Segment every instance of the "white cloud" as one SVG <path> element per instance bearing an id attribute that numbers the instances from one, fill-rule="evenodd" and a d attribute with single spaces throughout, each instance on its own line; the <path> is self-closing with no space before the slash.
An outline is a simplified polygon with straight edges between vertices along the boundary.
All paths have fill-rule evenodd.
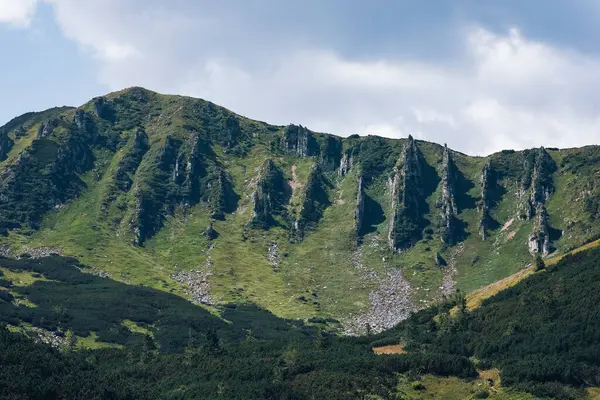
<path id="1" fill-rule="evenodd" d="M 478 27 L 469 30 L 464 39 L 464 58 L 451 66 L 416 60 L 381 58 L 351 59 L 331 49 L 301 41 L 281 41 L 276 32 L 268 40 L 238 15 L 212 13 L 207 3 L 203 3 L 200 14 L 161 8 L 162 1 L 106 0 L 102 2 L 79 0 L 43 0 L 54 6 L 55 16 L 65 35 L 93 54 L 99 61 L 99 80 L 114 90 L 138 84 L 162 92 L 185 94 L 205 98 L 228 107 L 243 115 L 279 124 L 301 123 L 313 129 L 344 135 L 359 133 L 397 137 L 412 134 L 420 138 L 448 144 L 455 149 L 476 154 L 487 153 L 505 148 L 521 148 L 544 145 L 564 147 L 595 143 L 600 125 L 595 105 L 600 104 L 600 59 L 526 38 L 516 28 L 500 35 Z"/>
<path id="2" fill-rule="evenodd" d="M 37 4 L 37 0 L 0 0 L 0 23 L 5 23 L 18 28 L 24 28 L 29 26 L 36 10 Z"/>

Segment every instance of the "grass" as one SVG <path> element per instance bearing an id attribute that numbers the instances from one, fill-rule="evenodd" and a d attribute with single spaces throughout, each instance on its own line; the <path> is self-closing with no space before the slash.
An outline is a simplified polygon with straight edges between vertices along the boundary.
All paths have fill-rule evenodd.
<path id="1" fill-rule="evenodd" d="M 96 332 L 91 332 L 90 336 L 84 337 L 77 336 L 76 343 L 76 349 L 85 349 L 92 350 L 106 348 L 115 348 L 122 349 L 124 346 L 117 344 L 104 342 L 96 340 L 98 339 Z"/>
<path id="2" fill-rule="evenodd" d="M 24 149 L 28 148 L 37 136 L 37 131 L 39 124 L 36 124 L 27 129 L 27 134 L 24 136 L 18 138 L 13 136 L 12 138 L 14 142 L 13 146 L 7 155 L 7 159 L 2 163 L 3 167 L 13 164 Z"/>
<path id="3" fill-rule="evenodd" d="M 488 371 L 480 371 L 480 377 L 472 380 L 465 380 L 453 377 L 439 377 L 431 375 L 425 375 L 419 378 L 419 380 L 414 380 L 405 375 L 399 375 L 397 391 L 403 398 L 418 399 L 430 399 L 459 400 L 476 399 L 476 393 L 480 391 L 487 391 L 490 399 L 503 400 L 537 400 L 535 396 L 525 393 L 503 388 L 500 383 L 499 375 L 497 370 L 490 370 Z M 493 385 L 487 380 L 492 379 Z"/>
<path id="4" fill-rule="evenodd" d="M 30 272 L 13 271 L 9 269 L 1 267 L 1 260 L 0 262 L 0 270 L 3 274 L 2 278 L 11 281 L 14 286 L 28 286 L 32 285 L 35 281 L 50 281 L 41 275 Z"/>
<path id="5" fill-rule="evenodd" d="M 79 257 L 84 263 L 106 272 L 116 279 L 133 284 L 141 284 L 184 295 L 184 288 L 169 277 L 177 270 L 192 270 L 202 268 L 210 255 L 213 271 L 211 282 L 213 297 L 221 301 L 256 302 L 282 317 L 303 318 L 319 315 L 338 317 L 366 311 L 369 306 L 368 292 L 378 289 L 376 285 L 363 279 L 363 273 L 354 267 L 352 258 L 355 247 L 353 225 L 342 221 L 353 221 L 356 198 L 356 170 L 342 180 L 332 176 L 331 201 L 315 231 L 308 233 L 304 241 L 295 245 L 289 243 L 287 229 L 276 227 L 266 231 L 244 229 L 251 217 L 253 183 L 268 152 L 265 146 L 255 146 L 246 158 L 231 158 L 220 152 L 218 156 L 233 178 L 235 189 L 240 196 L 238 210 L 224 221 L 216 221 L 214 227 L 220 236 L 209 251 L 210 243 L 203 233 L 210 221 L 206 207 L 200 204 L 188 210 L 180 209 L 166 220 L 164 228 L 142 248 L 132 246 L 116 232 L 108 217 L 102 215 L 101 202 L 112 182 L 112 175 L 122 154 L 97 153 L 97 168 L 83 177 L 89 189 L 68 207 L 48 216 L 41 231 L 30 238 L 10 234 L 16 247 L 59 246 L 65 253 Z M 524 244 L 531 229 L 531 222 L 515 221 L 509 229 L 495 232 L 487 241 L 482 241 L 476 231 L 479 214 L 475 209 L 464 209 L 458 217 L 468 223 L 468 237 L 459 253 L 454 255 L 458 269 L 457 286 L 467 293 L 509 276 L 508 280 L 497 283 L 499 287 L 516 278 L 510 276 L 531 259 Z M 376 231 L 366 236 L 360 252 L 362 263 L 382 276 L 391 267 L 402 268 L 413 287 L 414 301 L 424 307 L 437 299 L 443 271 L 434 262 L 435 253 L 443 249 L 437 240 L 419 242 L 411 251 L 392 255 L 386 248 L 387 220 L 376 226 Z M 292 180 L 292 166 L 295 166 L 298 185 L 304 185 L 311 167 L 312 159 L 276 158 L 288 180 Z M 515 207 L 515 194 L 509 191 L 494 211 L 494 215 L 502 224 L 512 215 L 510 211 Z M 386 184 L 376 182 L 366 192 L 382 205 L 387 214 L 389 205 Z M 456 160 L 465 175 L 474 182 L 482 161 L 477 158 L 474 163 L 463 157 Z M 266 257 L 271 242 L 277 243 L 281 257 L 280 272 L 275 272 Z M 301 204 L 303 192 L 300 186 L 291 201 L 291 213 Z M 433 147 L 424 153 L 432 163 L 437 156 Z M 433 193 L 427 200 L 434 212 L 437 193 Z M 451 259 L 455 249 L 443 252 L 444 259 Z M 468 193 L 474 197 L 478 189 L 476 184 Z"/>
<path id="6" fill-rule="evenodd" d="M 386 346 L 374 347 L 373 350 L 376 354 L 380 355 L 385 354 L 404 354 L 408 353 L 404 350 L 404 346 L 402 344 L 398 344 L 396 345 L 390 345 Z"/>
<path id="7" fill-rule="evenodd" d="M 104 342 L 97 340 L 98 338 L 95 332 L 91 332 L 91 334 L 86 337 L 76 336 L 76 349 L 81 350 L 92 350 L 106 348 L 123 348 L 124 346 L 117 344 Z M 21 322 L 19 326 L 13 325 L 7 325 L 8 330 L 15 333 L 20 333 L 26 336 L 30 336 L 33 332 L 33 327 L 30 323 Z"/>
<path id="8" fill-rule="evenodd" d="M 126 327 L 133 333 L 137 333 L 145 335 L 152 337 L 154 337 L 152 330 L 139 325 L 133 321 L 129 320 L 122 320 L 121 324 Z"/>
<path id="9" fill-rule="evenodd" d="M 472 310 L 480 306 L 484 300 L 497 294 L 501 291 L 515 285 L 527 277 L 535 273 L 535 267 L 531 265 L 507 277 L 469 293 L 467 297 L 467 305 L 470 310 Z M 545 260 L 546 267 L 550 267 L 556 264 L 568 254 L 574 254 L 600 246 L 600 239 L 599 239 L 572 250 L 564 254 L 558 255 Z"/>
<path id="10" fill-rule="evenodd" d="M 130 209 L 125 211 L 118 206 L 132 204 L 133 194 L 122 193 L 103 211 L 102 203 L 114 189 L 114 174 L 122 157 L 132 144 L 128 143 L 117 152 L 95 148 L 95 169 L 82 176 L 88 188 L 66 207 L 47 214 L 40 232 L 12 231 L 2 243 L 10 245 L 17 253 L 28 247 L 55 246 L 91 267 L 90 272 L 104 271 L 113 278 L 131 284 L 141 284 L 185 296 L 185 287 L 171 278 L 173 272 L 203 269 L 209 259 L 212 264 L 211 289 L 214 299 L 226 302 L 254 302 L 283 317 L 304 318 L 321 315 L 339 318 L 369 310 L 369 292 L 377 289 L 377 283 L 363 278 L 364 272 L 355 267 L 355 258 L 381 278 L 392 268 L 401 268 L 413 287 L 413 303 L 425 307 L 437 301 L 445 270 L 435 265 L 435 254 L 439 251 L 447 261 L 454 261 L 458 272 L 454 277 L 458 289 L 472 293 L 472 302 L 521 278 L 521 268 L 531 261 L 526 243 L 533 226 L 532 221 L 514 221 L 508 229 L 490 231 L 490 237 L 483 242 L 478 235 L 479 211 L 476 204 L 481 194 L 480 177 L 486 158 L 453 153 L 454 162 L 470 184 L 462 194 L 458 218 L 466 224 L 466 237 L 460 246 L 444 249 L 438 236 L 420 241 L 410 251 L 391 255 L 386 244 L 388 220 L 378 220 L 373 231 L 366 235 L 361 247 L 356 247 L 353 226 L 359 165 L 343 179 L 331 173 L 330 204 L 314 231 L 307 234 L 303 242 L 296 244 L 289 243 L 289 231 L 286 226 L 274 227 L 267 231 L 246 229 L 252 213 L 251 195 L 261 166 L 266 158 L 272 158 L 291 182 L 293 167 L 298 182 L 287 210 L 292 217 L 297 217 L 304 195 L 303 186 L 316 159 L 285 156 L 272 151 L 271 144 L 283 129 L 240 117 L 240 124 L 252 137 L 253 145 L 244 157 L 237 157 L 218 145 L 213 145 L 217 163 L 226 169 L 240 198 L 237 210 L 224 221 L 216 221 L 214 227 L 221 236 L 211 242 L 203 235 L 210 221 L 208 208 L 204 204 L 178 209 L 164 221 L 164 227 L 141 247 L 131 246 Z M 119 97 L 127 99 L 116 127 L 125 141 L 140 123 L 145 126 L 154 156 L 167 135 L 187 141 L 190 132 L 184 126 L 191 123 L 202 132 L 202 122 L 196 111 L 206 106 L 206 102 L 178 96 L 167 96 L 147 92 L 148 101 L 130 101 L 130 89 L 108 95 L 109 100 Z M 555 175 L 556 194 L 552 195 L 547 204 L 552 226 L 566 232 L 556 243 L 556 254 L 562 254 L 600 235 L 600 221 L 589 220 L 580 194 L 588 189 L 594 175 L 586 169 L 585 177 L 561 168 Z M 403 141 L 380 139 L 386 143 L 371 148 L 373 156 L 384 154 L 386 168 L 365 190 L 382 208 L 384 215 L 389 215 L 390 200 L 387 179 L 391 172 L 391 161 L 401 153 Z M 491 212 L 500 227 L 515 216 L 518 202 L 516 177 L 501 182 L 507 191 Z M 17 140 L 2 168 L 11 163 L 34 141 L 39 123 L 48 116 L 40 116 L 27 124 L 27 135 Z M 442 146 L 419 141 L 418 145 L 428 163 L 441 175 Z M 560 167 L 567 156 L 577 154 L 588 158 L 585 148 L 549 152 Z M 434 226 L 438 211 L 436 204 L 440 187 L 426 198 L 430 211 L 427 217 Z M 272 243 L 277 243 L 280 256 L 279 272 L 275 272 L 266 255 Z M 154 158 L 147 158 L 138 172 L 140 179 L 153 168 Z M 59 110 L 47 115 L 61 113 L 70 119 L 74 110 Z M 93 106 L 89 102 L 84 108 L 91 112 Z M 518 158 L 517 153 L 506 157 Z"/>
<path id="11" fill-rule="evenodd" d="M 589 388 L 588 391 L 588 395 L 590 400 L 600 400 L 600 388 Z"/>

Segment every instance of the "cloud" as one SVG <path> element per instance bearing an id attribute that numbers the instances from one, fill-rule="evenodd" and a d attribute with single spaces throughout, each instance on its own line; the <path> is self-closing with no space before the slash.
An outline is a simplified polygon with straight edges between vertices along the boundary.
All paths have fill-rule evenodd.
<path id="1" fill-rule="evenodd" d="M 543 145 L 566 147 L 595 143 L 600 123 L 595 105 L 600 103 L 600 58 L 528 38 L 515 28 L 497 34 L 476 24 L 465 29 L 454 60 L 409 58 L 394 54 L 341 51 L 323 32 L 313 36 L 309 30 L 288 29 L 277 24 L 277 32 L 269 29 L 282 15 L 272 15 L 270 19 L 252 14 L 248 9 L 220 8 L 211 2 L 200 2 L 201 6 L 190 8 L 189 3 L 173 0 L 170 7 L 156 0 L 107 0 L 100 2 L 77 0 L 43 0 L 53 6 L 55 17 L 65 36 L 74 41 L 98 62 L 98 80 L 112 89 L 138 85 L 162 92 L 184 94 L 205 98 L 247 116 L 278 124 L 301 123 L 313 129 L 346 136 L 353 133 L 403 137 L 412 134 L 419 138 L 439 142 L 472 154 L 485 154 L 505 148 L 523 148 Z"/>
<path id="2" fill-rule="evenodd" d="M 36 10 L 37 4 L 37 0 L 0 0 L 0 23 L 4 23 L 17 28 L 24 28 L 29 26 Z"/>

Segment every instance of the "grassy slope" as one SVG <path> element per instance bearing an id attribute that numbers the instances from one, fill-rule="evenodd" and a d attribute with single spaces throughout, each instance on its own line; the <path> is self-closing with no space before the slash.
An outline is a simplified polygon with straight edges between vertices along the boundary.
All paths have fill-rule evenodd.
<path id="1" fill-rule="evenodd" d="M 96 168 L 82 177 L 89 188 L 67 207 L 50 213 L 45 220 L 42 230 L 33 234 L 12 232 L 6 242 L 19 251 L 27 247 L 58 246 L 67 254 L 78 257 L 86 264 L 109 273 L 113 278 L 134 284 L 142 284 L 184 295 L 183 287 L 169 277 L 176 271 L 202 268 L 209 256 L 213 263 L 212 290 L 217 300 L 256 302 L 281 316 L 306 318 L 318 314 L 339 317 L 367 310 L 369 304 L 368 293 L 376 288 L 374 283 L 363 279 L 352 260 L 356 247 L 352 236 L 358 168 L 342 179 L 332 174 L 329 195 L 331 203 L 315 231 L 308 234 L 302 243 L 291 245 L 287 229 L 275 227 L 267 231 L 245 229 L 252 213 L 251 195 L 256 177 L 265 158 L 272 156 L 290 181 L 295 166 L 298 187 L 291 200 L 289 211 L 295 216 L 302 201 L 304 184 L 314 160 L 271 154 L 270 143 L 276 128 L 241 118 L 241 125 L 254 127 L 258 133 L 253 139 L 254 145 L 246 157 L 235 157 L 214 146 L 218 159 L 232 177 L 236 192 L 240 197 L 237 211 L 225 220 L 215 222 L 215 229 L 220 235 L 211 251 L 203 233 L 210 221 L 207 206 L 200 204 L 187 210 L 179 209 L 165 221 L 165 227 L 141 249 L 130 245 L 126 216 L 117 228 L 111 220 L 118 215 L 117 207 L 111 206 L 107 215 L 103 214 L 101 203 L 111 189 L 118 162 L 130 144 L 114 154 L 107 151 L 96 151 Z M 455 260 L 458 273 L 454 278 L 459 288 L 469 292 L 511 275 L 531 261 L 525 242 L 532 229 L 532 221 L 515 221 L 505 230 L 497 229 L 486 242 L 479 238 L 477 230 L 479 214 L 475 204 L 480 195 L 479 177 L 486 159 L 454 153 L 455 163 L 471 185 L 468 189 L 469 204 L 460 210 L 459 218 L 467 224 L 467 236 L 462 245 L 444 251 L 438 237 L 421 241 L 411 251 L 391 255 L 386 246 L 387 220 L 380 221 L 373 232 L 367 234 L 359 253 L 362 263 L 382 276 L 391 267 L 403 268 L 414 289 L 415 301 L 424 306 L 437 298 L 443 271 L 434 264 L 435 253 L 440 250 L 445 260 Z M 552 226 L 566 232 L 556 244 L 558 254 L 582 244 L 600 232 L 600 223 L 589 221 L 577 196 L 588 184 L 575 174 L 561 170 L 555 174 L 556 195 L 551 196 L 548 205 Z M 152 143 L 161 143 L 167 134 L 185 138 L 186 133 L 178 129 L 186 120 L 181 110 L 192 99 L 152 94 L 152 107 L 144 121 Z M 507 192 L 491 213 L 501 226 L 513 219 L 516 212 L 516 181 L 503 181 Z M 389 214 L 389 191 L 386 185 L 388 170 L 367 188 L 367 194 L 382 206 L 384 214 Z M 439 171 L 442 148 L 435 143 L 418 142 L 427 162 Z M 34 137 L 40 118 L 28 125 L 28 135 L 17 142 L 3 166 L 15 159 Z M 280 271 L 275 273 L 267 258 L 268 248 L 273 241 L 278 244 L 281 261 Z M 436 190 L 427 199 L 431 213 L 429 219 L 434 223 L 437 211 L 435 204 L 438 194 Z M 579 152 L 574 149 L 550 152 L 559 167 L 565 155 Z M 386 140 L 394 154 L 399 154 L 403 141 Z M 117 201 L 131 202 L 131 195 L 120 195 Z M 131 134 L 129 130 L 121 133 L 123 138 Z"/>
<path id="2" fill-rule="evenodd" d="M 430 399 L 459 400 L 465 400 L 476 399 L 476 393 L 484 391 L 488 393 L 490 399 L 501 400 L 535 400 L 539 398 L 530 394 L 516 391 L 511 389 L 506 389 L 501 386 L 498 372 L 494 370 L 488 371 L 481 371 L 479 379 L 469 380 L 465 380 L 453 377 L 446 378 L 429 375 L 425 375 L 415 381 L 404 375 L 400 376 L 398 387 L 398 392 L 406 398 L 423 400 Z M 489 384 L 488 378 L 494 381 L 493 385 Z"/>

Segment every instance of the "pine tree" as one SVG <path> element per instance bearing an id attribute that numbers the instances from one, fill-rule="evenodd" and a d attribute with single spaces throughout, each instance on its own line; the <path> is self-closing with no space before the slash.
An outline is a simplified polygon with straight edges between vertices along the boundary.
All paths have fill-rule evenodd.
<path id="1" fill-rule="evenodd" d="M 535 257 L 534 263 L 536 272 L 537 271 L 540 271 L 544 269 L 545 269 L 546 266 L 544 261 L 542 257 L 538 252 Z"/>

